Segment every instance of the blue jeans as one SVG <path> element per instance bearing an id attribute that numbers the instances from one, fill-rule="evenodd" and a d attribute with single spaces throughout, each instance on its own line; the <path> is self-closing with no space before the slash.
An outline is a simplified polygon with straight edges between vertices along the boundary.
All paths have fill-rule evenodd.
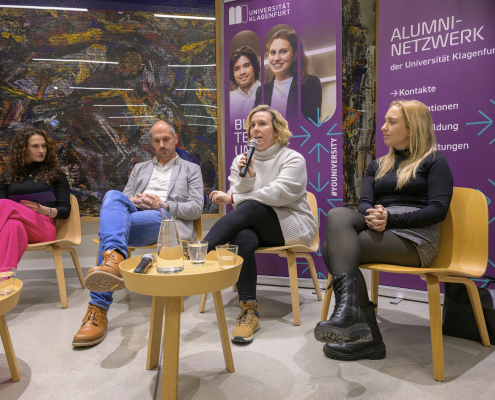
<path id="1" fill-rule="evenodd" d="M 128 257 L 128 246 L 135 247 L 147 246 L 157 242 L 161 220 L 160 212 L 155 210 L 146 210 L 140 211 L 135 206 L 123 193 L 115 190 L 110 190 L 104 197 L 100 214 L 99 241 L 100 239 L 99 254 L 97 265 L 101 265 L 103 258 L 103 253 L 108 250 L 118 250 Z M 90 292 L 91 301 L 88 303 L 96 305 L 108 310 L 113 300 L 113 292 Z"/>

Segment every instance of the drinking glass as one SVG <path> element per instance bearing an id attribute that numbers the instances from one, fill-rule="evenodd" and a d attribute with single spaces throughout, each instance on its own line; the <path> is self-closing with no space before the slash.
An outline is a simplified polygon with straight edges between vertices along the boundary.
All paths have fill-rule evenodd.
<path id="1" fill-rule="evenodd" d="M 14 287 L 15 282 L 16 268 L 6 267 L 0 267 L 0 295 L 7 295 L 13 293 L 15 286 Z"/>
<path id="2" fill-rule="evenodd" d="M 188 242 L 189 259 L 192 264 L 199 265 L 204 264 L 206 260 L 208 245 L 208 241 L 199 241 L 195 240 L 197 241 L 192 241 Z"/>
<path id="3" fill-rule="evenodd" d="M 238 249 L 237 245 L 226 244 L 228 245 L 222 245 L 216 246 L 217 258 L 220 269 L 227 269 L 236 266 L 236 260 Z"/>
<path id="4" fill-rule="evenodd" d="M 170 219 L 162 220 L 157 243 L 157 256 L 156 260 L 157 272 L 162 273 L 173 273 L 183 271 L 184 265 L 182 246 L 180 235 L 176 221 Z"/>

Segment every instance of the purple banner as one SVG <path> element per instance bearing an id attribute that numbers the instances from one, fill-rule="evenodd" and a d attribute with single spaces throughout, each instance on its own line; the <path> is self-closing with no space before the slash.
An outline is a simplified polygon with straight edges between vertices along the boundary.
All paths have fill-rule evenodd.
<path id="1" fill-rule="evenodd" d="M 495 117 L 495 82 L 493 75 L 495 68 L 495 28 L 493 22 L 495 14 L 495 2 L 491 0 L 472 0 L 468 1 L 450 0 L 424 0 L 412 2 L 408 0 L 381 0 L 379 8 L 377 138 L 377 157 L 383 156 L 388 151 L 379 130 L 390 103 L 395 99 L 416 99 L 429 106 L 433 119 L 437 142 L 437 150 L 446 156 L 453 172 L 455 186 L 478 189 L 487 197 L 490 215 L 494 216 L 492 200 L 495 200 L 495 174 L 491 160 L 495 153 L 495 128 L 492 124 Z M 399 274 L 383 274 L 380 284 L 425 290 L 425 283 L 410 276 Z M 490 248 L 495 244 L 493 217 L 490 221 Z M 489 261 L 487 274 L 495 275 L 494 262 Z M 495 260 L 493 249 L 489 259 Z"/>
<path id="2" fill-rule="evenodd" d="M 289 146 L 304 156 L 307 162 L 308 180 L 307 190 L 315 194 L 317 199 L 320 233 L 324 235 L 326 213 L 330 208 L 342 205 L 343 194 L 342 171 L 342 127 L 341 18 L 341 0 L 310 0 L 303 2 L 285 2 L 278 0 L 231 1 L 224 5 L 225 29 L 224 35 L 225 59 L 224 67 L 225 79 L 225 166 L 226 176 L 230 175 L 230 167 L 235 156 L 246 151 L 247 135 L 244 128 L 245 119 L 255 104 L 268 104 L 282 113 L 288 121 L 293 136 Z M 281 276 L 288 276 L 286 260 L 271 255 L 257 255 L 259 274 Z M 319 278 L 326 278 L 327 272 L 319 251 L 314 257 Z M 306 261 L 298 260 L 300 277 L 310 277 Z"/>

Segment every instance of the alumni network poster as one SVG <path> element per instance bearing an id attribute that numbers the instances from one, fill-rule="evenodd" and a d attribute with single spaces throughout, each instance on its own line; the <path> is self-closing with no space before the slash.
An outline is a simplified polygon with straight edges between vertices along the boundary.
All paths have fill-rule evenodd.
<path id="1" fill-rule="evenodd" d="M 486 196 L 489 206 L 490 258 L 487 275 L 495 275 L 495 212 L 495 172 L 493 159 L 495 155 L 495 81 L 493 77 L 495 69 L 495 0 L 472 0 L 468 1 L 448 0 L 380 0 L 378 52 L 377 157 L 383 156 L 388 150 L 379 129 L 391 102 L 397 99 L 415 99 L 424 103 L 430 108 L 438 145 L 436 149 L 447 157 L 454 176 L 454 186 L 478 189 Z M 379 284 L 424 289 L 425 283 L 407 276 L 384 275 Z"/>
<path id="2" fill-rule="evenodd" d="M 289 147 L 303 155 L 306 159 L 308 175 L 307 190 L 315 194 L 318 203 L 320 235 L 324 237 L 326 218 L 326 213 L 331 207 L 342 206 L 343 192 L 342 171 L 341 40 L 341 0 L 313 0 L 290 2 L 276 0 L 226 1 L 224 10 L 225 26 L 224 36 L 225 50 L 224 74 L 225 78 L 225 171 L 228 178 L 233 158 L 245 151 L 248 140 L 244 124 L 249 111 L 257 104 L 268 104 L 282 113 L 289 123 L 290 130 L 293 134 Z M 259 274 L 287 276 L 287 261 L 276 256 L 261 255 L 258 262 Z M 327 272 L 320 257 L 314 256 L 319 278 L 326 278 Z M 306 262 L 298 258 L 299 276 L 310 277 Z"/>

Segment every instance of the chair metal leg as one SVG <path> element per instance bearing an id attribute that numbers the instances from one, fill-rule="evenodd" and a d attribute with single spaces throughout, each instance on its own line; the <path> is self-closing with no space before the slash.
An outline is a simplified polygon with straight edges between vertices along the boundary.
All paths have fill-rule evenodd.
<path id="1" fill-rule="evenodd" d="M 490 339 L 487 330 L 486 323 L 483 312 L 478 289 L 475 283 L 471 280 L 463 277 L 445 276 L 438 276 L 439 281 L 457 283 L 461 283 L 465 285 L 468 291 L 470 298 L 471 303 L 476 320 L 481 339 L 484 346 L 490 346 Z"/>
<path id="2" fill-rule="evenodd" d="M 81 268 L 76 251 L 75 249 L 71 247 L 66 247 L 68 248 L 61 248 L 61 251 L 65 251 L 69 252 L 73 261 L 82 288 L 85 288 L 85 282 Z"/>
<path id="3" fill-rule="evenodd" d="M 379 271 L 371 271 L 371 300 L 375 305 L 376 303 L 375 314 L 379 313 L 378 312 L 378 299 L 379 279 Z"/>
<path id="4" fill-rule="evenodd" d="M 20 379 L 20 373 L 17 361 L 11 340 L 6 321 L 5 315 L 0 315 L 0 336 L 2 340 L 5 351 L 6 356 L 8 365 L 11 373 L 12 379 L 14 382 L 18 382 Z"/>
<path id="5" fill-rule="evenodd" d="M 321 321 L 325 321 L 328 317 L 329 308 L 331 300 L 331 296 L 334 288 L 330 288 L 326 290 L 324 298 L 322 311 L 321 316 Z M 328 276 L 327 285 L 327 289 L 332 279 L 332 278 L 331 274 L 329 274 Z"/>
<path id="6" fill-rule="evenodd" d="M 432 274 L 426 274 L 426 279 L 428 291 L 431 336 L 434 373 L 435 380 L 440 381 L 444 381 L 445 377 L 444 370 L 444 360 L 443 345 L 442 328 L 441 313 L 440 290 L 438 277 Z"/>
<path id="7" fill-rule="evenodd" d="M 323 297 L 322 296 L 321 290 L 319 286 L 319 283 L 315 267 L 314 261 L 311 255 L 307 253 L 298 253 L 297 252 L 296 257 L 300 257 L 305 259 L 307 261 L 312 280 L 314 285 L 317 297 L 319 301 L 322 301 Z"/>
<path id="8" fill-rule="evenodd" d="M 65 279 L 63 267 L 63 262 L 61 250 L 57 245 L 52 245 L 48 251 L 52 252 L 53 254 L 55 265 L 56 274 L 58 285 L 60 295 L 61 303 L 62 308 L 68 308 L 68 303 L 66 289 Z"/>
<path id="9" fill-rule="evenodd" d="M 200 313 L 203 313 L 204 311 L 207 298 L 208 294 L 206 293 L 201 295 L 199 310 Z"/>
<path id="10" fill-rule="evenodd" d="M 297 327 L 301 323 L 300 314 L 299 297 L 298 288 L 297 265 L 295 253 L 291 251 L 286 251 L 288 266 L 289 277 L 291 293 L 292 305 L 293 311 L 294 323 Z"/>

